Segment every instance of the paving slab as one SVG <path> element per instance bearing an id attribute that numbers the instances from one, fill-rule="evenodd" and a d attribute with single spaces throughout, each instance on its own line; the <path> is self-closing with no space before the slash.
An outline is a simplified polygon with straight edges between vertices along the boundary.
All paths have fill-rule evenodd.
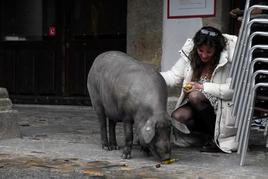
<path id="1" fill-rule="evenodd" d="M 120 158 L 122 150 L 108 151 L 101 150 L 100 139 L 100 132 L 97 118 L 93 109 L 88 106 L 62 106 L 40 105 L 22 105 L 14 104 L 13 109 L 17 111 L 17 119 L 22 137 L 0 140 L 0 178 L 10 179 L 21 178 L 29 179 L 36 178 L 116 178 L 152 178 L 156 179 L 161 178 L 169 179 L 182 178 L 196 178 L 200 179 L 213 178 L 245 178 L 260 179 L 268 178 L 268 151 L 263 144 L 263 140 L 262 133 L 253 133 L 251 140 L 250 151 L 248 152 L 245 166 L 239 166 L 240 156 L 236 153 L 229 154 L 219 153 L 201 153 L 198 148 L 181 148 L 174 146 L 172 148 L 172 157 L 177 161 L 168 165 L 161 165 L 157 168 L 158 162 L 152 157 L 145 156 L 140 150 L 139 145 L 134 145 L 132 153 L 133 158 L 129 160 Z M 118 143 L 121 148 L 123 145 L 123 130 L 120 122 L 117 127 Z"/>

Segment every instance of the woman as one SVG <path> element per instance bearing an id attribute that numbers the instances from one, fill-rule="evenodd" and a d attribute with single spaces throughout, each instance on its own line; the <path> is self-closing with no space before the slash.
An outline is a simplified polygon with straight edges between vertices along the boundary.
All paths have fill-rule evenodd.
<path id="1" fill-rule="evenodd" d="M 232 35 L 222 34 L 218 29 L 209 26 L 205 26 L 196 33 L 193 39 L 188 39 L 182 48 L 179 52 L 181 57 L 175 65 L 169 71 L 161 72 L 168 86 L 172 86 L 181 85 L 190 87 L 190 89 L 184 88 L 183 87 L 175 109 L 170 116 L 175 120 L 171 122 L 176 129 L 174 129 L 175 139 L 174 143 L 179 143 L 183 136 L 182 132 L 186 134 L 189 133 L 200 132 L 207 135 L 208 139 L 201 151 L 213 152 L 220 149 L 225 152 L 229 153 L 237 149 L 237 144 L 234 139 L 235 138 L 236 130 L 234 127 L 234 119 L 230 116 L 231 104 L 231 100 L 233 92 L 229 87 L 230 82 L 229 73 L 231 63 L 237 37 Z"/>

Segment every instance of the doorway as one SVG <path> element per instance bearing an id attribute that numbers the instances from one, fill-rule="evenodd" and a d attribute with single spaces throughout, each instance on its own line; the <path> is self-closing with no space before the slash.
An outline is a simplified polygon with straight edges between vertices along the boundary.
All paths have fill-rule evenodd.
<path id="1" fill-rule="evenodd" d="M 90 100 L 88 94 L 86 85 L 87 79 L 87 74 L 94 59 L 97 55 L 105 51 L 114 50 L 126 51 L 126 26 L 127 4 L 125 0 L 106 1 L 104 0 L 8 0 L 10 1 L 0 0 L 0 61 L 0 86 L 7 88 L 13 103 L 44 104 L 61 104 L 90 105 Z"/>

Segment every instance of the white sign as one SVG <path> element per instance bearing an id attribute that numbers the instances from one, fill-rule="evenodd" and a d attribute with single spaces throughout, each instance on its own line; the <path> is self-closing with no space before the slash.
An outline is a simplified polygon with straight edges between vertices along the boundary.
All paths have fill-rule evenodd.
<path id="1" fill-rule="evenodd" d="M 214 16 L 215 14 L 215 0 L 167 0 L 167 13 L 168 13 L 167 17 L 170 18 L 186 18 L 195 17 Z"/>

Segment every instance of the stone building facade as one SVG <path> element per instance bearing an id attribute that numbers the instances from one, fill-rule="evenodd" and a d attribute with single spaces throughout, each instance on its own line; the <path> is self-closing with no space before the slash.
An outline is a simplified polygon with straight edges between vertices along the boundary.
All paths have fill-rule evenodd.
<path id="1" fill-rule="evenodd" d="M 167 0 L 128 0 L 127 31 L 127 53 L 136 58 L 142 61 L 153 65 L 159 70 L 160 70 L 162 55 L 162 40 L 163 29 L 164 11 L 165 3 L 167 3 Z M 202 18 L 203 25 L 209 25 L 214 26 L 218 28 L 227 33 L 231 33 L 230 24 L 231 18 L 230 20 L 229 11 L 231 8 L 231 2 L 224 0 L 216 0 L 216 13 L 214 17 L 210 17 Z"/>

